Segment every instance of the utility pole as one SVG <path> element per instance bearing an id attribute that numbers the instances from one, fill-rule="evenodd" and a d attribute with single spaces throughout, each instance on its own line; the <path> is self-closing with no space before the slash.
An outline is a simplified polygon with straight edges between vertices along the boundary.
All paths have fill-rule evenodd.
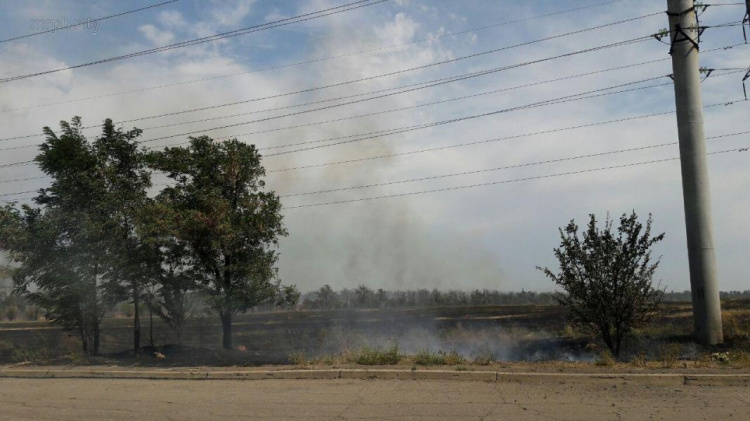
<path id="1" fill-rule="evenodd" d="M 721 311 L 712 228 L 709 178 L 706 157 L 701 90 L 698 40 L 701 29 L 697 27 L 696 11 L 694 7 L 694 0 L 667 0 L 673 69 L 684 202 L 695 336 L 697 341 L 704 344 L 715 344 L 723 342 Z"/>

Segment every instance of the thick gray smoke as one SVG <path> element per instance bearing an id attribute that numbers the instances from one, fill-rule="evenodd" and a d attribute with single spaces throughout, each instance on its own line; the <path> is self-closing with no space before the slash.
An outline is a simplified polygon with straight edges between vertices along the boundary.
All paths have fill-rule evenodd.
<path id="1" fill-rule="evenodd" d="M 304 292 L 328 284 L 336 289 L 364 284 L 374 288 L 401 289 L 422 287 L 455 288 L 501 288 L 502 272 L 497 263 L 497 257 L 469 235 L 459 231 L 461 220 L 449 225 L 435 223 L 435 216 L 414 208 L 410 197 L 311 208 L 291 209 L 285 212 L 290 235 L 281 245 L 280 275 L 285 282 L 296 283 Z M 270 174 L 269 186 L 282 194 L 313 191 L 388 182 L 411 177 L 421 171 L 418 161 L 409 157 L 393 157 L 361 162 Z M 310 80 L 311 85 L 324 85 L 421 65 L 450 56 L 437 44 L 422 44 L 374 54 L 353 56 L 313 66 L 312 73 L 300 74 L 300 80 Z M 424 146 L 425 131 L 360 141 L 338 146 L 266 158 L 264 164 L 269 170 L 387 155 Z M 403 15 L 397 15 L 394 20 L 365 30 L 351 31 L 350 24 L 339 22 L 326 26 L 324 35 L 320 36 L 313 59 L 366 49 L 370 47 L 409 40 L 419 25 Z M 435 118 L 418 112 L 399 112 L 282 132 L 274 136 L 273 144 L 285 144 L 344 136 L 424 123 Z M 387 109 L 414 105 L 424 101 L 425 92 L 414 92 L 300 117 L 300 123 L 333 119 Z M 283 200 L 286 207 L 298 205 L 353 199 L 414 191 L 426 188 L 424 182 L 351 190 L 327 194 L 293 197 Z M 434 77 L 429 73 L 418 73 L 386 78 L 313 93 L 305 98 L 312 101 L 393 87 Z M 420 156 L 420 161 L 436 159 L 442 156 Z"/>

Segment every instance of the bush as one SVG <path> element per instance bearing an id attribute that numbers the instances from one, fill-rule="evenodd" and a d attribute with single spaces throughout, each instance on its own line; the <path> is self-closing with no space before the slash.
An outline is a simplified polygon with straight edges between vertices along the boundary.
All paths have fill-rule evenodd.
<path id="1" fill-rule="evenodd" d="M 5 313 L 6 317 L 9 321 L 13 321 L 17 318 L 18 314 L 18 308 L 15 306 L 8 306 Z"/>
<path id="2" fill-rule="evenodd" d="M 564 229 L 560 228 L 561 245 L 553 251 L 559 263 L 559 273 L 554 273 L 548 268 L 537 267 L 565 291 L 556 297 L 559 304 L 566 308 L 573 323 L 590 327 L 599 333 L 613 356 L 619 357 L 623 341 L 636 329 L 649 323 L 661 307 L 663 290 L 654 287 L 652 280 L 660 260 L 652 261 L 651 254 L 652 246 L 662 240 L 665 234 L 651 236 L 651 220 L 650 216 L 645 225 L 639 222 L 634 212 L 630 215 L 623 214 L 620 218 L 620 226 L 613 231 L 613 223 L 608 214 L 603 228 L 598 228 L 596 217 L 592 215 L 585 231 L 579 237 L 579 227 L 572 220 Z"/>

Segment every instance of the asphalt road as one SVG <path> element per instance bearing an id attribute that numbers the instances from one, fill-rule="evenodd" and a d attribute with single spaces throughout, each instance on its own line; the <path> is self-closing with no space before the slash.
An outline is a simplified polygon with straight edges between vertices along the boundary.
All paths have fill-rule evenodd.
<path id="1" fill-rule="evenodd" d="M 532 384 L 444 381 L 348 380 L 179 381 L 171 380 L 58 379 L 0 379 L 0 420 L 35 419 L 76 420 L 134 419 L 221 420 L 236 418 L 255 419 L 363 419 L 367 418 L 445 420 L 470 419 L 599 420 L 606 419 L 641 420 L 645 419 L 708 420 L 730 419 L 743 420 L 750 414 L 750 389 L 743 387 L 651 386 L 632 384 Z"/>

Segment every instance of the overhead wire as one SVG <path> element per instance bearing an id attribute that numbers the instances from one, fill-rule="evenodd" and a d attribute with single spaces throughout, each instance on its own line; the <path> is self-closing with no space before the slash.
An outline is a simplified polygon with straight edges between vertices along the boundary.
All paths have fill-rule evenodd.
<path id="1" fill-rule="evenodd" d="M 305 93 L 377 79 L 456 62 L 508 50 L 527 46 L 542 42 L 601 29 L 654 16 L 661 13 L 660 12 L 605 24 L 565 33 L 489 50 L 409 68 L 357 79 L 278 94 L 227 103 L 141 117 L 118 121 L 114 124 L 128 123 L 189 113 L 243 104 Z M 531 64 L 588 52 L 616 46 L 628 45 L 632 43 L 641 42 L 652 39 L 651 35 L 641 37 L 584 50 L 537 61 L 529 62 Z M 39 134 L 30 134 L 0 139 L 2 141 L 43 136 Z M 504 66 L 501 71 L 516 67 Z M 85 126 L 84 129 L 90 129 L 98 126 Z"/>
<path id="2" fill-rule="evenodd" d="M 4 83 L 31 78 L 63 71 L 96 65 L 142 56 L 205 43 L 275 28 L 301 22 L 341 13 L 362 8 L 376 5 L 387 1 L 388 0 L 360 0 L 351 3 L 290 17 L 214 35 L 181 42 L 128 54 L 60 68 L 8 77 L 0 79 L 0 83 Z"/>
<path id="3" fill-rule="evenodd" d="M 55 27 L 51 29 L 32 33 L 0 40 L 0 43 L 2 43 L 19 40 L 52 32 L 73 28 L 80 26 L 89 24 L 91 22 L 99 22 L 110 19 L 126 15 L 159 7 L 180 1 L 181 0 L 170 0 L 159 3 L 115 14 L 95 19 L 92 19 L 71 25 L 67 25 L 61 28 Z"/>
<path id="4" fill-rule="evenodd" d="M 665 143 L 609 151 L 565 157 L 503 166 L 485 169 L 474 170 L 409 179 L 330 189 L 280 195 L 281 198 L 285 198 L 323 194 L 362 189 L 425 181 L 468 175 L 492 172 L 510 169 L 522 168 L 577 160 L 588 158 L 598 157 L 645 150 L 654 149 L 677 145 L 680 142 L 669 142 Z M 707 137 L 706 140 L 711 141 L 723 141 L 729 138 L 743 135 L 750 134 L 750 130 L 736 132 Z M 1 197 L 32 193 L 39 191 L 40 189 L 0 194 Z M 164 186 L 169 184 L 161 183 L 153 186 Z M 737 150 L 736 147 L 730 150 Z"/>
<path id="5" fill-rule="evenodd" d="M 140 92 L 201 82 L 253 73 L 280 69 L 314 63 L 369 53 L 426 42 L 448 37 L 470 33 L 516 23 L 525 22 L 537 19 L 569 13 L 621 2 L 626 0 L 615 0 L 594 4 L 526 18 L 512 20 L 484 26 L 472 28 L 457 32 L 451 32 L 415 40 L 364 50 L 293 63 L 262 68 L 241 72 L 214 76 L 186 81 L 136 89 L 69 100 L 9 109 L 0 109 L 0 113 L 4 112 L 24 110 L 35 108 L 64 104 Z"/>
<path id="6" fill-rule="evenodd" d="M 280 195 L 281 198 L 305 196 L 331 193 L 369 188 L 378 187 L 417 182 L 491 172 L 549 164 L 617 154 L 654 149 L 677 145 L 680 142 L 669 142 L 659 144 L 643 146 L 603 152 L 565 157 L 505 166 L 445 174 L 393 181 L 354 186 L 297 193 Z M 714 140 L 718 141 L 725 140 L 731 137 L 750 134 L 750 131 L 743 131 L 716 136 L 708 137 L 705 140 Z"/>
<path id="7" fill-rule="evenodd" d="M 293 167 L 267 170 L 267 173 L 284 172 L 323 167 L 333 165 L 338 165 L 362 162 L 372 160 L 403 156 L 471 146 L 537 136 L 546 134 L 550 134 L 623 122 L 631 121 L 660 116 L 674 114 L 674 110 L 671 111 L 645 114 L 629 117 L 584 124 L 553 129 L 519 134 L 457 144 L 447 145 L 417 150 L 359 158 Z M 735 101 L 737 102 L 711 104 L 703 107 L 707 109 L 722 106 L 728 106 L 740 103 L 747 103 L 747 101 Z"/>
<path id="8" fill-rule="evenodd" d="M 572 171 L 520 178 L 473 184 L 410 192 L 367 197 L 300 205 L 283 207 L 287 210 L 343 204 L 410 196 L 430 194 L 434 193 L 468 189 L 536 180 L 588 173 L 599 172 L 608 170 L 632 167 L 679 160 L 679 157 L 645 161 L 626 164 L 609 166 L 582 170 Z M 748 148 L 733 148 L 725 150 L 707 153 L 707 155 L 714 155 L 741 152 L 746 152 Z"/>

